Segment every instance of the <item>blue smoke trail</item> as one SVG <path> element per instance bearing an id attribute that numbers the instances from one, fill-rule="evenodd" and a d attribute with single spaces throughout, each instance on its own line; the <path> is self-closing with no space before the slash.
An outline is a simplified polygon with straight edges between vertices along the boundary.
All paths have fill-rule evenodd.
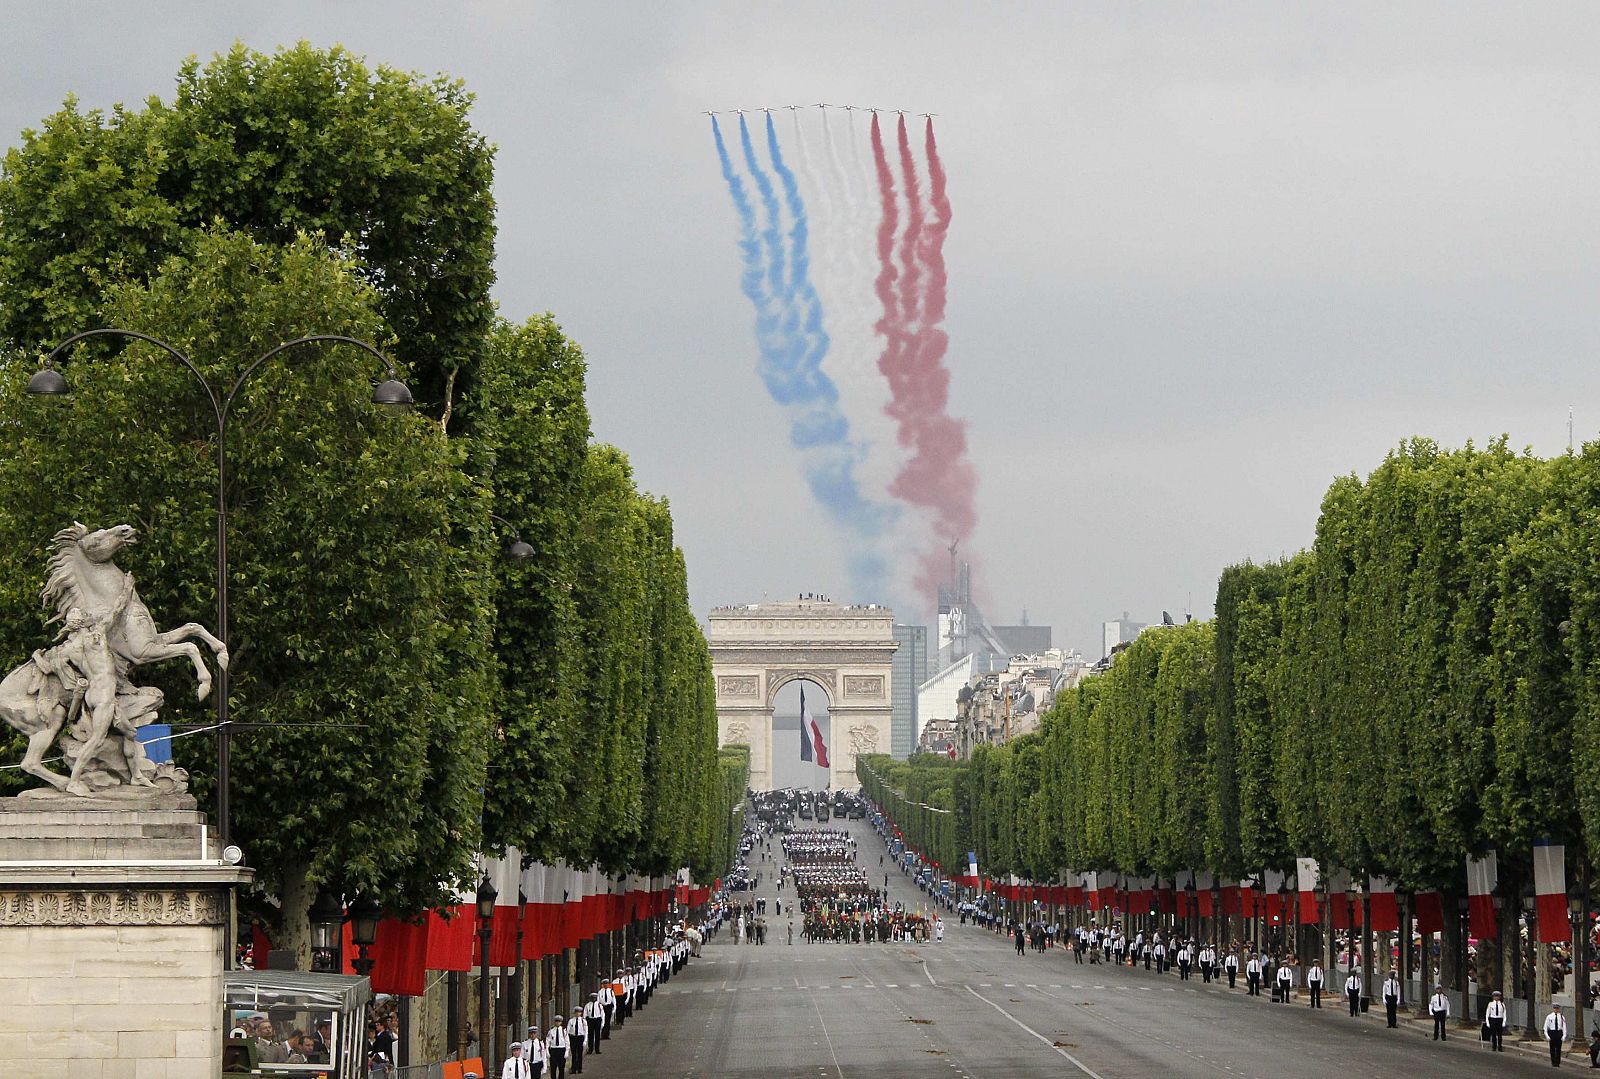
<path id="1" fill-rule="evenodd" d="M 838 388 L 820 367 L 831 343 L 823 326 L 821 303 L 809 278 L 808 225 L 803 202 L 792 174 L 783 163 L 769 115 L 768 146 L 793 222 L 786 244 L 782 226 L 782 206 L 770 176 L 757 158 L 746 121 L 739 119 L 743 157 L 761 201 L 763 221 L 758 227 L 756 205 L 735 167 L 716 117 L 711 122 L 722 173 L 740 222 L 741 289 L 755 308 L 760 375 L 771 397 L 789 413 L 791 442 L 802 452 L 808 488 L 832 518 L 866 540 L 879 538 L 889 520 L 888 510 L 863 496 L 854 472 L 862 451 L 850 439 L 848 421 L 838 407 Z M 851 552 L 851 571 L 862 597 L 880 597 L 887 568 L 876 550 Z"/>

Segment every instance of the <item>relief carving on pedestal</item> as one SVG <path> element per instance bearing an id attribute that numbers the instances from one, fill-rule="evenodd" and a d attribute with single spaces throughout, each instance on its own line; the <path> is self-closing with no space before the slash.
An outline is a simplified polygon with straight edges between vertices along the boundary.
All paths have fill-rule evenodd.
<path id="1" fill-rule="evenodd" d="M 718 695 L 724 697 L 754 697 L 758 695 L 759 682 L 757 676 L 721 676 L 718 680 Z"/>
<path id="2" fill-rule="evenodd" d="M 881 697 L 884 692 L 884 680 L 882 676 L 858 676 L 846 676 L 844 680 L 844 691 L 846 696 L 853 697 Z"/>
<path id="3" fill-rule="evenodd" d="M 861 723 L 851 727 L 849 732 L 851 740 L 852 750 L 856 755 L 868 755 L 878 751 L 878 744 L 879 732 L 877 727 L 869 724 Z"/>
<path id="4" fill-rule="evenodd" d="M 177 926 L 220 925 L 227 914 L 223 892 L 219 890 L 160 890 L 10 892 L 0 893 L 0 926 L 73 926 L 140 925 Z"/>
<path id="5" fill-rule="evenodd" d="M 743 721 L 734 721 L 728 725 L 725 743 L 730 744 L 749 743 L 749 731 L 748 724 Z"/>

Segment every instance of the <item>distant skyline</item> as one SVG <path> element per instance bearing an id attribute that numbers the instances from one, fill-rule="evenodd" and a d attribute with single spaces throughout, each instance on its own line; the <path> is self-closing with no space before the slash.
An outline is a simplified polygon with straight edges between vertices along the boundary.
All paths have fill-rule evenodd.
<path id="1" fill-rule="evenodd" d="M 1369 472 L 1401 438 L 1421 434 L 1451 446 L 1500 436 L 1547 456 L 1565 449 L 1570 405 L 1580 443 L 1600 430 L 1599 209 L 1593 196 L 1600 160 L 1600 9 L 1589 3 L 1020 3 L 564 4 L 481 0 L 451 7 L 365 2 L 99 4 L 78 0 L 15 0 L 7 5 L 8 62 L 0 73 L 0 129 L 8 146 L 74 93 L 89 108 L 170 96 L 179 63 L 242 43 L 265 51 L 298 40 L 345 45 L 371 62 L 461 78 L 477 96 L 473 121 L 497 147 L 498 303 L 511 319 L 550 310 L 587 353 L 594 434 L 628 452 L 641 485 L 671 502 L 696 610 L 818 591 L 848 602 L 893 602 L 847 592 L 850 552 L 811 498 L 780 413 L 759 382 L 751 306 L 740 296 L 736 230 L 703 108 L 839 101 L 934 111 L 955 210 L 948 243 L 951 414 L 963 421 L 977 477 L 976 592 L 990 621 L 1052 624 L 1057 644 L 1096 654 L 1103 620 L 1158 621 L 1162 610 L 1209 615 L 1218 573 L 1231 562 L 1284 556 L 1312 542 L 1320 498 L 1336 475 Z M 895 606 L 900 621 L 931 625 L 931 596 L 920 609 Z"/>

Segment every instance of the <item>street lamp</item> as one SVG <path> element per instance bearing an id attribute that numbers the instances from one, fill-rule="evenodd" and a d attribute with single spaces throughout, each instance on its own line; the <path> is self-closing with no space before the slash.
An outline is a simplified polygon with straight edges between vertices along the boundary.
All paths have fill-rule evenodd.
<path id="1" fill-rule="evenodd" d="M 523 961 L 524 921 L 528 900 L 525 892 L 519 885 L 518 900 L 518 911 L 514 965 L 511 978 L 511 1002 L 508 1020 L 511 1037 L 515 1038 L 521 1026 L 522 1000 L 525 991 L 523 981 Z"/>
<path id="2" fill-rule="evenodd" d="M 204 391 L 215 425 L 217 467 L 216 538 L 216 580 L 217 614 L 215 633 L 227 655 L 229 641 L 227 534 L 227 431 L 233 405 L 242 389 L 264 364 L 285 352 L 310 345 L 343 344 L 363 350 L 382 364 L 387 377 L 376 385 L 370 401 L 376 405 L 402 409 L 414 403 L 410 390 L 400 379 L 392 361 L 370 345 L 355 338 L 334 334 L 310 335 L 279 344 L 251 360 L 225 392 L 208 381 L 193 360 L 167 342 L 142 332 L 116 328 L 99 328 L 72 335 L 54 347 L 44 358 L 42 368 L 31 377 L 26 388 L 29 395 L 56 398 L 70 394 L 70 386 L 54 364 L 77 343 L 95 337 L 118 337 L 152 344 L 187 369 Z M 232 841 L 229 802 L 230 773 L 229 676 L 226 664 L 219 662 L 216 683 L 217 747 L 217 827 L 219 842 L 224 847 Z M 226 960 L 231 969 L 231 955 Z"/>
<path id="3" fill-rule="evenodd" d="M 512 530 L 513 538 L 504 551 L 505 557 L 512 561 L 519 562 L 528 561 L 535 553 L 533 547 L 522 539 L 519 529 L 505 518 L 495 514 L 490 514 L 491 519 L 500 522 Z"/>
<path id="4" fill-rule="evenodd" d="M 488 876 L 484 876 L 476 892 L 476 908 L 480 949 L 479 1022 L 479 1051 L 486 1059 L 493 1053 L 491 1035 L 492 1019 L 489 990 L 490 972 L 490 944 L 494 911 L 498 893 Z"/>
<path id="5" fill-rule="evenodd" d="M 344 917 L 344 910 L 340 900 L 325 888 L 320 888 L 315 900 L 308 911 L 311 941 L 311 968 L 313 972 L 326 973 L 338 973 L 342 965 L 340 961 L 341 934 Z"/>
<path id="6" fill-rule="evenodd" d="M 357 975 L 370 977 L 375 962 L 368 955 L 369 949 L 375 945 L 381 909 L 376 902 L 363 893 L 349 903 L 348 917 L 351 927 L 352 941 L 359 953 L 352 964 Z"/>

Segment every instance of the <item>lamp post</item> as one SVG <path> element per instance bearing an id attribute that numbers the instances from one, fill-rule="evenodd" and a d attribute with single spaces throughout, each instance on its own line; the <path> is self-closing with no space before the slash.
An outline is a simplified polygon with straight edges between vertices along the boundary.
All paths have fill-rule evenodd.
<path id="1" fill-rule="evenodd" d="M 522 955 L 524 935 L 524 921 L 528 900 L 525 891 L 519 887 L 518 900 L 518 914 L 516 936 L 515 963 L 511 977 L 510 1002 L 508 1021 L 511 1039 L 516 1040 L 521 1027 L 522 1005 L 524 992 L 523 977 L 524 965 Z"/>
<path id="2" fill-rule="evenodd" d="M 311 938 L 311 971 L 321 973 L 338 973 L 342 966 L 340 952 L 344 911 L 340 900 L 325 888 L 321 888 L 308 912 Z"/>
<path id="3" fill-rule="evenodd" d="M 375 945 L 381 910 L 375 901 L 363 894 L 351 901 L 348 910 L 348 919 L 351 926 L 352 942 L 357 950 L 357 956 L 352 962 L 357 976 L 370 977 L 375 961 L 369 957 L 369 949 Z"/>
<path id="4" fill-rule="evenodd" d="M 496 514 L 489 514 L 492 520 L 500 522 L 512 530 L 513 538 L 504 550 L 504 554 L 507 559 L 516 562 L 526 561 L 535 555 L 534 548 L 522 539 L 519 529 L 504 517 Z"/>
<path id="5" fill-rule="evenodd" d="M 492 1040 L 491 1036 L 492 1018 L 489 989 L 490 975 L 490 959 L 489 955 L 494 908 L 498 893 L 488 876 L 485 876 L 476 893 L 476 908 L 480 949 L 479 1022 L 479 1053 L 487 1060 L 492 1058 Z"/>
<path id="6" fill-rule="evenodd" d="M 279 344 L 254 358 L 226 390 L 212 386 L 192 359 L 167 342 L 142 332 L 116 328 L 99 328 L 72 335 L 54 347 L 45 357 L 42 367 L 30 379 L 25 390 L 32 396 L 59 397 L 71 392 L 68 383 L 55 365 L 75 344 L 91 338 L 110 337 L 141 341 L 155 346 L 190 372 L 205 394 L 215 425 L 217 472 L 216 531 L 216 635 L 223 645 L 223 656 L 227 655 L 229 639 L 227 532 L 227 432 L 232 409 L 241 390 L 265 363 L 288 351 L 310 345 L 343 344 L 363 350 L 382 364 L 387 377 L 376 385 L 371 400 L 373 404 L 404 408 L 414 403 L 410 391 L 399 378 L 392 361 L 365 342 L 344 335 L 330 334 L 310 335 Z M 216 683 L 217 763 L 217 825 L 219 844 L 226 847 L 232 840 L 229 807 L 229 678 L 226 660 L 219 660 Z M 231 970 L 232 958 L 225 952 L 225 961 Z"/>

